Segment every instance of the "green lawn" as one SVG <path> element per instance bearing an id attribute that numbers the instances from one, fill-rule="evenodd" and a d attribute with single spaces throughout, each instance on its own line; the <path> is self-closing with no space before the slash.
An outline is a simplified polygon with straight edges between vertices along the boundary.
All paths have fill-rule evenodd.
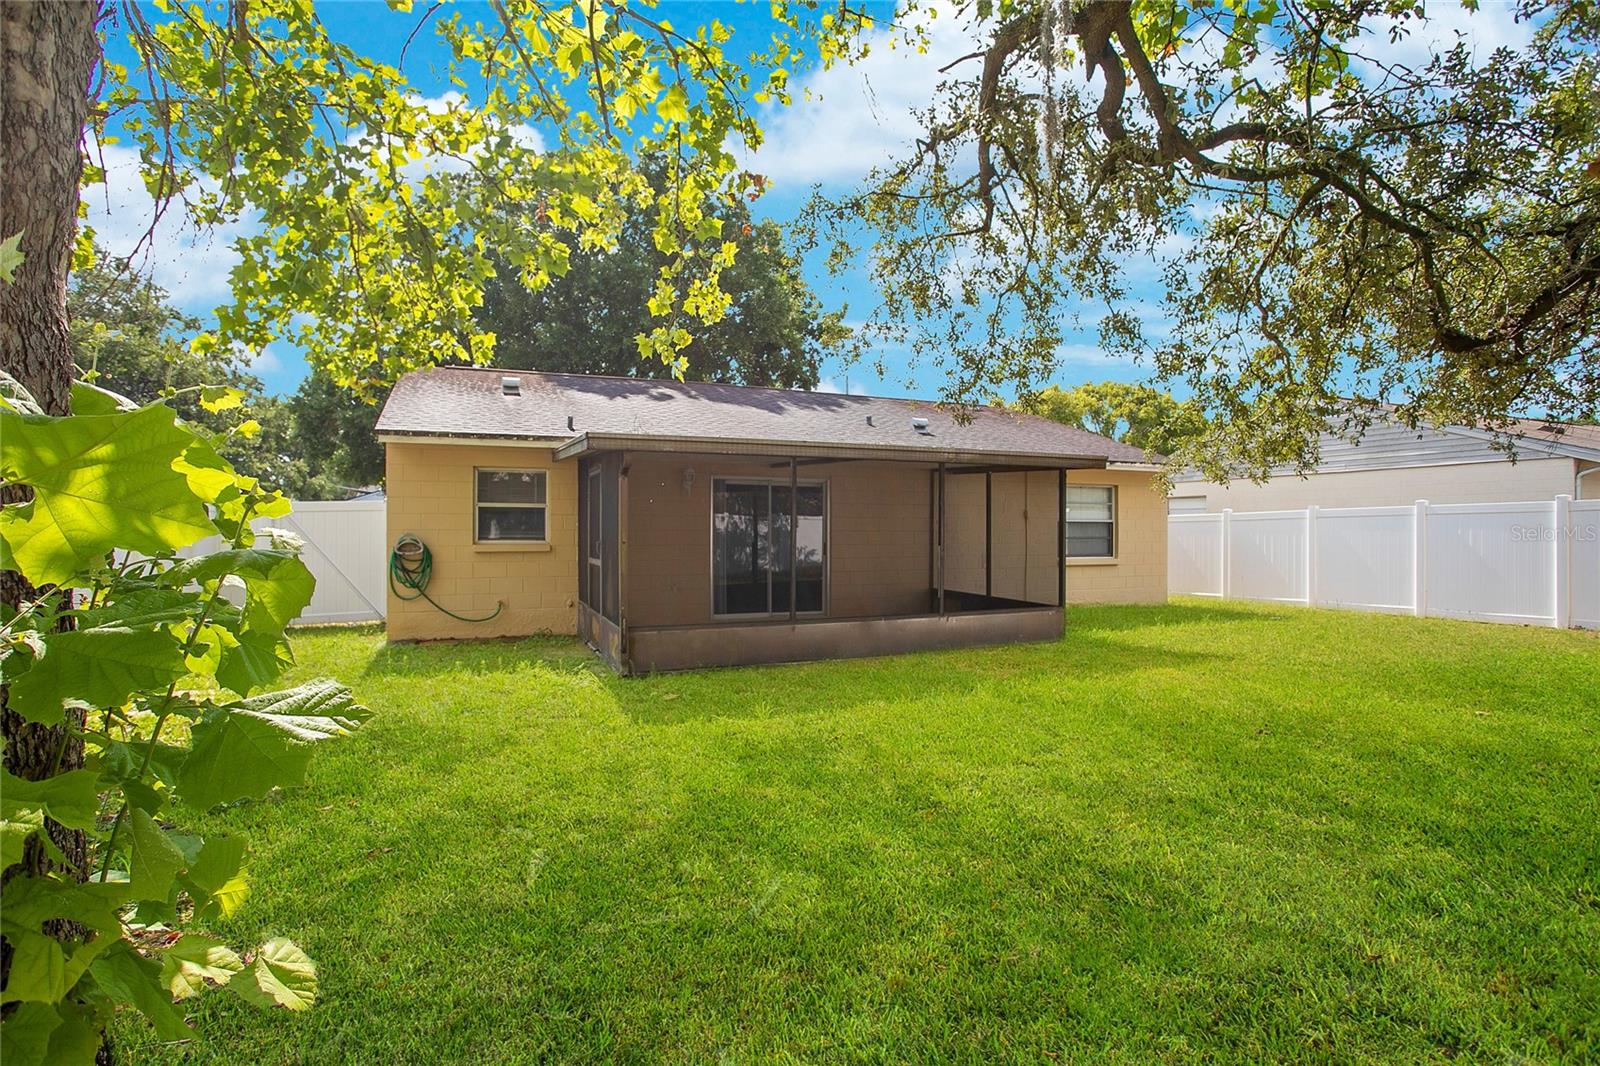
<path id="1" fill-rule="evenodd" d="M 308 1015 L 263 1014 L 219 993 L 202 999 L 192 1045 L 164 1047 L 133 1017 L 117 1030 L 126 1061 L 286 1062 L 825 1061 L 1576 1061 L 1600 1057 L 1600 641 L 1581 633 L 1191 601 L 1162 608 L 1072 609 L 1069 636 L 1053 645 L 621 680 L 565 639 L 389 648 L 372 628 L 300 634 L 298 675 L 346 679 L 378 714 L 359 737 L 321 749 L 308 788 L 213 819 L 252 836 L 256 895 L 221 932 L 240 945 L 281 933 L 319 960 L 323 999 Z"/>

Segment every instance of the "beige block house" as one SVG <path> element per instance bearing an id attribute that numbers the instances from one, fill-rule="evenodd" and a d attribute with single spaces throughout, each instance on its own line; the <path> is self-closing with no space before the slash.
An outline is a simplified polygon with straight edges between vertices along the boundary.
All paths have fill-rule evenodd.
<path id="1" fill-rule="evenodd" d="M 579 634 L 622 672 L 824 658 L 1057 637 L 1072 602 L 1163 602 L 1166 597 L 1166 505 L 1143 453 L 1114 441 L 1018 412 L 983 407 L 963 422 L 931 403 L 745 387 L 440 367 L 407 376 L 396 386 L 377 426 L 386 448 L 389 541 L 415 537 L 432 555 L 426 596 L 389 595 L 389 637 L 394 640 L 500 637 L 546 632 Z"/>

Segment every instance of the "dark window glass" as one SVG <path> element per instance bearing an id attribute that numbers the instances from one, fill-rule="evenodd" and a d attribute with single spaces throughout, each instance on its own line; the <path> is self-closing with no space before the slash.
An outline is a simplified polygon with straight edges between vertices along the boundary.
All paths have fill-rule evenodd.
<path id="1" fill-rule="evenodd" d="M 543 541 L 546 533 L 545 509 L 541 507 L 506 507 L 480 506 L 478 510 L 478 541 L 508 540 L 524 540 Z"/>
<path id="2" fill-rule="evenodd" d="M 791 503 L 788 485 L 717 480 L 713 489 L 713 579 L 714 613 L 721 615 L 785 613 L 789 612 L 791 535 Z M 799 486 L 797 499 L 798 525 L 795 585 L 797 611 L 816 612 L 823 610 L 825 562 L 825 487 L 818 485 Z"/>

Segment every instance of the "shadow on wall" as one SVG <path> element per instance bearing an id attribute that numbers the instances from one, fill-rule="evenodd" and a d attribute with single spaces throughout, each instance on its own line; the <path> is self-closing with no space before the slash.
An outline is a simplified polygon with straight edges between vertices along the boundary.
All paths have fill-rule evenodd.
<path id="1" fill-rule="evenodd" d="M 1097 610 L 1094 628 L 1071 629 L 1060 641 L 915 653 L 888 657 L 708 670 L 630 678 L 616 676 L 587 647 L 572 638 L 548 637 L 386 646 L 378 650 L 365 672 L 370 675 L 424 678 L 432 674 L 462 673 L 487 675 L 526 672 L 532 684 L 540 673 L 588 674 L 604 687 L 621 712 L 641 724 L 663 725 L 698 719 L 800 717 L 836 712 L 859 703 L 866 691 L 874 701 L 912 700 L 938 705 L 986 692 L 1007 696 L 1018 685 L 1061 691 L 1109 676 L 1133 678 L 1145 670 L 1189 670 L 1220 656 L 1199 651 L 1143 646 L 1106 633 L 1128 633 L 1151 627 L 1243 621 L 1273 624 L 1274 616 L 1200 604 L 1177 607 L 1134 606 Z"/>

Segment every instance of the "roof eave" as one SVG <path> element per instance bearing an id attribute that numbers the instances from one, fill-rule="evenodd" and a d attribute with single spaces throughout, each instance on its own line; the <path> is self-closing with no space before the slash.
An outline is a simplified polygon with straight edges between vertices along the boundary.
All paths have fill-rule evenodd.
<path id="1" fill-rule="evenodd" d="M 1067 467 L 1083 469 L 1104 469 L 1109 461 L 1106 456 L 928 447 L 923 445 L 841 445 L 822 443 L 770 440 L 679 437 L 626 434 L 583 434 L 573 437 L 554 451 L 557 460 L 610 451 L 661 452 L 689 452 L 699 454 L 752 455 L 807 458 L 867 459 L 978 464 L 1001 462 L 1045 468 Z"/>

